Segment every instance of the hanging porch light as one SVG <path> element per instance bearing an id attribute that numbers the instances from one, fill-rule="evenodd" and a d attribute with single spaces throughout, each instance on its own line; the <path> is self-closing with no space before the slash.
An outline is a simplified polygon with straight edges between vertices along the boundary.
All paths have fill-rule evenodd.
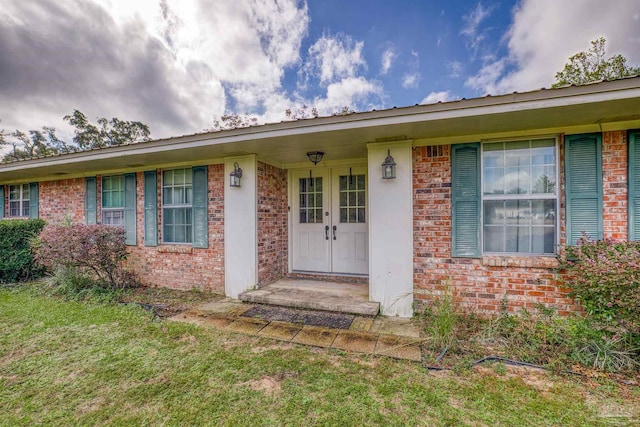
<path id="1" fill-rule="evenodd" d="M 388 154 L 382 164 L 382 179 L 396 179 L 396 163 L 394 159 L 390 154 L 390 150 L 388 150 Z"/>

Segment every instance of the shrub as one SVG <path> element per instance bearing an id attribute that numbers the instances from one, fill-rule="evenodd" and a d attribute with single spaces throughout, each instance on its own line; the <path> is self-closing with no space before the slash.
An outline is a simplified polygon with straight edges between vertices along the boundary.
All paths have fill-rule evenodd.
<path id="1" fill-rule="evenodd" d="M 41 276 L 44 270 L 35 262 L 33 253 L 30 246 L 30 240 L 40 233 L 45 225 L 44 221 L 40 219 L 30 219 L 26 220 L 12 220 L 0 221 L 0 283 L 12 282 L 30 279 Z"/>
<path id="2" fill-rule="evenodd" d="M 55 272 L 65 271 L 64 275 L 91 279 L 99 286 L 110 289 L 123 289 L 136 286 L 135 276 L 123 268 L 123 264 L 127 256 L 124 229 L 101 225 L 93 225 L 75 224 L 70 226 L 49 225 L 42 231 L 36 244 L 36 259 L 44 265 Z"/>
<path id="3" fill-rule="evenodd" d="M 567 274 L 564 283 L 571 291 L 572 296 L 581 302 L 587 313 L 596 319 L 617 326 L 622 326 L 636 333 L 640 333 L 640 242 L 616 242 L 608 240 L 592 240 L 582 237 L 576 246 L 567 247 L 561 263 Z"/>

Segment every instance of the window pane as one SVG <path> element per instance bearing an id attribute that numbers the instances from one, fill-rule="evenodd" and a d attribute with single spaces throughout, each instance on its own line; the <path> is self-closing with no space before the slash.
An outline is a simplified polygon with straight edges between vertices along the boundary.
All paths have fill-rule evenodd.
<path id="1" fill-rule="evenodd" d="M 504 179 L 505 187 L 505 194 L 527 194 L 529 191 L 529 166 L 526 167 L 511 167 L 505 168 L 505 175 Z"/>
<path id="2" fill-rule="evenodd" d="M 307 220 L 306 209 L 302 208 L 300 210 L 300 223 L 307 223 Z"/>
<path id="3" fill-rule="evenodd" d="M 30 201 L 27 200 L 23 201 L 22 214 L 22 216 L 26 217 L 29 216 L 29 202 Z"/>
<path id="4" fill-rule="evenodd" d="M 348 198 L 349 207 L 350 206 L 356 206 L 356 193 L 354 192 L 350 192 Z"/>
<path id="5" fill-rule="evenodd" d="M 299 204 L 301 208 L 305 208 L 307 205 L 307 195 L 305 194 L 300 194 L 300 200 Z"/>
<path id="6" fill-rule="evenodd" d="M 537 166 L 532 168 L 532 182 L 533 184 L 532 193 L 537 194 L 555 194 L 556 179 L 555 178 L 555 166 Z"/>
<path id="7" fill-rule="evenodd" d="M 357 201 L 357 205 L 360 206 L 365 206 L 365 192 L 363 191 L 359 191 L 357 195 L 358 200 Z"/>
<path id="8" fill-rule="evenodd" d="M 323 222 L 322 213 L 322 209 L 316 209 L 315 212 L 315 217 L 316 215 L 315 222 L 317 223 L 321 223 Z"/>
<path id="9" fill-rule="evenodd" d="M 347 221 L 347 208 L 340 208 L 340 223 L 346 223 Z"/>
<path id="10" fill-rule="evenodd" d="M 339 190 L 342 191 L 347 190 L 348 188 L 347 181 L 348 177 L 346 176 L 340 176 L 339 179 Z"/>
<path id="11" fill-rule="evenodd" d="M 485 226 L 483 230 L 484 236 L 484 251 L 489 252 L 504 252 L 504 228 L 501 226 Z"/>
<path id="12" fill-rule="evenodd" d="M 357 175 L 357 186 L 358 190 L 364 190 L 365 188 L 365 175 Z"/>
<path id="13" fill-rule="evenodd" d="M 340 206 L 342 207 L 347 206 L 347 193 L 345 192 L 340 192 Z"/>
<path id="14" fill-rule="evenodd" d="M 529 231 L 529 227 L 506 226 L 505 229 L 505 252 L 523 252 L 525 253 L 530 252 L 529 247 L 530 236 Z"/>
<path id="15" fill-rule="evenodd" d="M 306 192 L 307 186 L 307 182 L 306 178 L 302 178 L 300 179 L 299 180 L 299 190 L 302 194 L 302 192 Z"/>
<path id="16" fill-rule="evenodd" d="M 23 184 L 22 187 L 22 200 L 29 200 L 30 194 L 30 186 L 27 184 Z"/>
<path id="17" fill-rule="evenodd" d="M 322 177 L 317 177 L 319 178 L 315 178 L 315 191 L 317 192 L 321 192 L 323 189 Z"/>
<path id="18" fill-rule="evenodd" d="M 363 208 L 357 208 L 358 216 L 357 222 L 360 223 L 364 223 L 366 222 L 365 217 L 365 209 Z"/>
<path id="19" fill-rule="evenodd" d="M 484 201 L 484 223 L 487 225 L 503 224 L 504 222 L 505 214 L 504 201 Z"/>
<path id="20" fill-rule="evenodd" d="M 316 195 L 316 199 L 315 206 L 321 208 L 323 206 L 322 201 L 322 195 L 321 193 L 317 193 Z"/>
<path id="21" fill-rule="evenodd" d="M 493 194 L 504 194 L 504 169 L 500 168 L 485 168 L 484 173 L 484 194 L 488 195 Z"/>

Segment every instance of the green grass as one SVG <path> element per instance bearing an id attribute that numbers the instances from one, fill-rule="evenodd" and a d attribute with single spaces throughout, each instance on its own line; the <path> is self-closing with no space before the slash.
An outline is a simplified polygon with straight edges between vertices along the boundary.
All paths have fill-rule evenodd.
<path id="1" fill-rule="evenodd" d="M 149 313 L 132 306 L 95 305 L 61 301 L 24 289 L 0 289 L 0 426 L 61 425 L 337 425 L 344 426 L 355 425 L 479 425 L 508 426 L 581 425 L 596 426 L 632 424 L 637 418 L 639 390 L 610 383 L 603 385 L 583 383 L 576 379 L 529 372 L 522 376 L 505 369 L 478 369 L 461 375 L 450 373 L 433 375 L 415 363 L 322 350 L 152 319 Z"/>

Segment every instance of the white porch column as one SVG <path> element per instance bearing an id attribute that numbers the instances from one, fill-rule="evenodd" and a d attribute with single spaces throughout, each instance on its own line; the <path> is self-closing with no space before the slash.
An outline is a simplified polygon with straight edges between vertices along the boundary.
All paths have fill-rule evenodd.
<path id="1" fill-rule="evenodd" d="M 369 288 L 370 300 L 381 303 L 381 314 L 391 316 L 410 317 L 414 314 L 412 310 L 413 296 L 413 207 L 412 184 L 412 141 L 401 141 L 368 143 L 369 222 Z M 387 155 L 387 149 L 397 164 L 397 174 L 395 179 L 382 179 L 382 164 Z"/>
<path id="2" fill-rule="evenodd" d="M 257 159 L 255 154 L 243 156 L 224 158 L 224 177 L 225 181 L 224 200 L 224 235 L 225 293 L 227 297 L 238 298 L 239 293 L 255 287 L 257 282 Z M 242 171 L 241 187 L 230 187 L 230 174 L 234 169 L 234 162 L 237 162 Z"/>

